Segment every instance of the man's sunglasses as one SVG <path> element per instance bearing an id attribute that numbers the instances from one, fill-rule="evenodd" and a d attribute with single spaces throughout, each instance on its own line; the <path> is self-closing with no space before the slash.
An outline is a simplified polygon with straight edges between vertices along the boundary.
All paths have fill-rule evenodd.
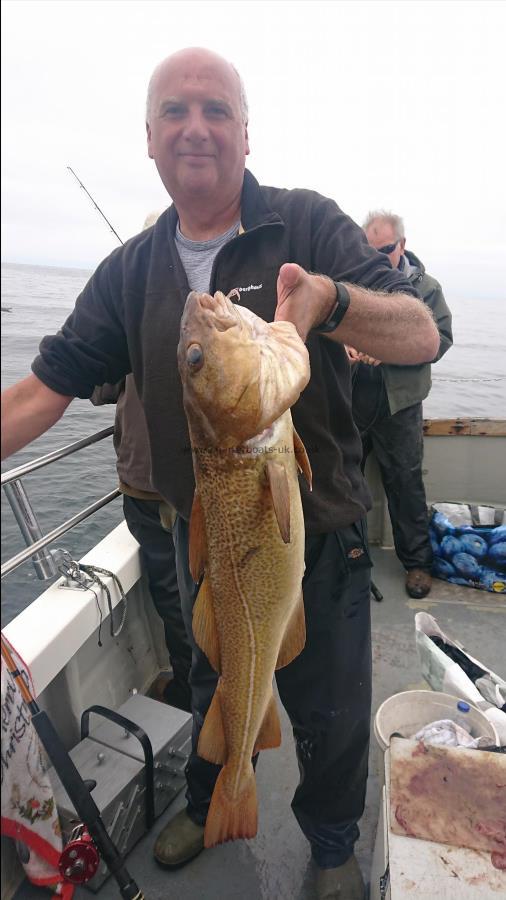
<path id="1" fill-rule="evenodd" d="M 398 244 L 400 239 L 399 239 L 394 243 L 393 243 L 377 248 L 379 253 L 380 252 L 388 255 L 392 253 L 393 253 Z"/>

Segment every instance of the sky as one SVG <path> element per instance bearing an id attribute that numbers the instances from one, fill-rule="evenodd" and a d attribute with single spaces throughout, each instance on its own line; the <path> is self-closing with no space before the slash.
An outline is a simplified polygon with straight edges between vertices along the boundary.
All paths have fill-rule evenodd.
<path id="1" fill-rule="evenodd" d="M 117 239 L 69 172 L 71 166 L 123 240 L 140 231 L 147 213 L 164 208 L 171 202 L 146 151 L 144 108 L 147 84 L 155 65 L 170 53 L 185 46 L 206 46 L 231 60 L 242 74 L 249 100 L 251 152 L 247 164 L 261 183 L 314 189 L 332 198 L 360 225 L 370 209 L 385 208 L 404 216 L 408 246 L 423 260 L 429 272 L 462 296 L 504 296 L 506 279 L 505 66 L 506 3 L 499 0 L 336 2 L 217 0 L 174 2 L 167 0 L 70 0 L 66 2 L 3 0 L 2 15 L 2 261 L 92 269 L 117 246 Z"/>

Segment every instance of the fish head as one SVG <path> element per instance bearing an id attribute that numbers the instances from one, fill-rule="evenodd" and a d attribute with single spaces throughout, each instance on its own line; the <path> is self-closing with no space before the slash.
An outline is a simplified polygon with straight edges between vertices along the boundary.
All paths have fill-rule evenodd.
<path id="1" fill-rule="evenodd" d="M 221 292 L 211 294 L 191 292 L 188 296 L 182 318 L 178 355 L 178 365 L 182 381 L 184 404 L 192 436 L 212 446 L 223 448 L 238 446 L 267 428 L 296 401 L 309 379 L 308 353 L 294 326 L 287 322 L 268 323 L 249 310 L 234 303 Z"/>

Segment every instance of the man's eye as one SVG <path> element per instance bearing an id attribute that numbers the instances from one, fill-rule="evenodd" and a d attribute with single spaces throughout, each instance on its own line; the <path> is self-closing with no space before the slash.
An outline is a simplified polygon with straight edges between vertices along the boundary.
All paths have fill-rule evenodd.
<path id="1" fill-rule="evenodd" d="M 217 106 L 211 106 L 206 108 L 206 114 L 215 117 L 226 117 L 227 113 L 223 107 Z"/>
<path id="2" fill-rule="evenodd" d="M 166 107 L 163 112 L 163 116 L 171 118 L 178 117 L 182 116 L 186 110 L 181 106 L 177 106 L 173 105 L 175 106 Z"/>

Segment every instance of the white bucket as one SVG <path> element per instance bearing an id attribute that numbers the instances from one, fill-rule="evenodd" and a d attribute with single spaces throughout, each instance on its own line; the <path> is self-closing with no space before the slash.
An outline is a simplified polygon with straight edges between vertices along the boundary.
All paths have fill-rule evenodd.
<path id="1" fill-rule="evenodd" d="M 461 712 L 457 706 L 460 698 L 445 693 L 428 690 L 414 690 L 395 694 L 382 703 L 377 712 L 374 721 L 374 734 L 380 747 L 383 752 L 388 748 L 392 734 L 396 733 L 407 738 L 412 737 L 424 726 L 440 719 L 464 720 L 470 725 L 472 737 L 485 736 L 490 738 L 490 745 L 500 746 L 499 738 L 493 723 L 478 709 L 465 701 L 470 708 L 468 712 Z"/>

